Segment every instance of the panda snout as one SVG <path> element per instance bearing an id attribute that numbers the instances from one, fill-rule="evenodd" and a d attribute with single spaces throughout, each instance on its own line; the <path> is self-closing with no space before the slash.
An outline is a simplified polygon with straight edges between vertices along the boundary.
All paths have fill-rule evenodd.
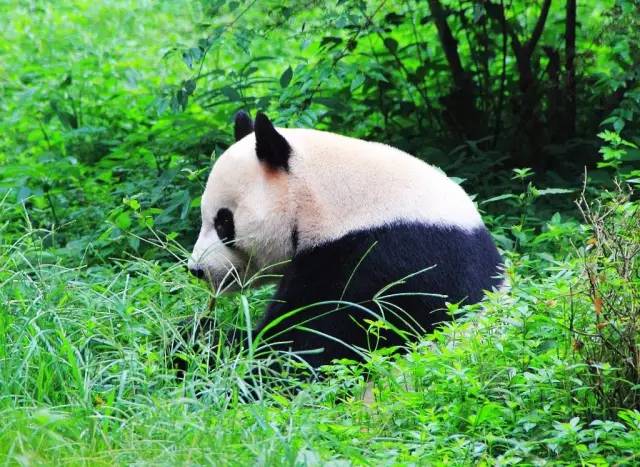
<path id="1" fill-rule="evenodd" d="M 205 275 L 205 270 L 201 267 L 197 265 L 192 265 L 194 266 L 189 266 L 188 269 L 191 274 L 199 279 L 204 279 Z"/>

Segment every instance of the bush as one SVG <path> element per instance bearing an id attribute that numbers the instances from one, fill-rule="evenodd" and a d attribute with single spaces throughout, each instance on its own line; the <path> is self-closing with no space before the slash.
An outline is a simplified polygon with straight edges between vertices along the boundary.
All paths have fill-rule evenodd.
<path id="1" fill-rule="evenodd" d="M 633 191 L 627 185 L 614 192 L 605 192 L 601 198 L 589 204 L 584 196 L 580 199 L 580 205 L 591 236 L 578 250 L 588 287 L 578 293 L 586 293 L 592 304 L 590 312 L 574 317 L 571 326 L 574 337 L 574 347 L 587 366 L 588 374 L 594 393 L 603 407 L 612 413 L 621 408 L 640 409 L 640 203 L 632 201 Z"/>

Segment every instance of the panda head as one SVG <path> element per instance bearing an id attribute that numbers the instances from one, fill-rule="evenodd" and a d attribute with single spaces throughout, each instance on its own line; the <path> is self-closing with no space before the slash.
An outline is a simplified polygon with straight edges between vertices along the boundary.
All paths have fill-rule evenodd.
<path id="1" fill-rule="evenodd" d="M 235 116 L 235 143 L 222 154 L 211 170 L 201 201 L 201 229 L 188 264 L 189 269 L 193 274 L 210 282 L 214 288 L 228 287 L 232 288 L 250 275 L 266 267 L 286 261 L 294 253 L 295 227 L 294 211 L 289 200 L 289 158 L 294 150 L 289 143 L 276 129 L 266 115 L 258 112 L 255 122 L 243 111 Z"/>

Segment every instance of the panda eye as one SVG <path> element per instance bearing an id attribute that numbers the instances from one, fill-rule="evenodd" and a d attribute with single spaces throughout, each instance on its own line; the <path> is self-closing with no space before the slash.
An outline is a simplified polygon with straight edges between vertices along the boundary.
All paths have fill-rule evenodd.
<path id="1" fill-rule="evenodd" d="M 218 236 L 223 243 L 228 244 L 234 241 L 235 237 L 235 229 L 233 215 L 229 209 L 225 208 L 218 209 L 218 211 L 214 219 L 214 227 Z"/>

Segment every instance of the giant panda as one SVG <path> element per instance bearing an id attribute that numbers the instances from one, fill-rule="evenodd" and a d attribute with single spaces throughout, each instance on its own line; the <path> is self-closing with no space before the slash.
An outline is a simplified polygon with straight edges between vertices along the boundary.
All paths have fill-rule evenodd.
<path id="1" fill-rule="evenodd" d="M 201 201 L 202 227 L 187 265 L 191 273 L 219 289 L 232 289 L 244 276 L 280 264 L 283 271 L 274 296 L 257 327 L 250 334 L 254 340 L 259 335 L 270 350 L 296 353 L 313 369 L 343 358 L 362 361 L 370 350 L 383 347 L 401 347 L 450 318 L 446 303 L 472 304 L 481 300 L 485 291 L 501 286 L 501 257 L 471 198 L 441 171 L 394 147 L 317 130 L 276 128 L 264 113 L 258 113 L 254 121 L 243 111 L 235 115 L 235 142 L 213 164 Z M 248 345 L 248 336 L 232 339 L 230 345 Z"/>

